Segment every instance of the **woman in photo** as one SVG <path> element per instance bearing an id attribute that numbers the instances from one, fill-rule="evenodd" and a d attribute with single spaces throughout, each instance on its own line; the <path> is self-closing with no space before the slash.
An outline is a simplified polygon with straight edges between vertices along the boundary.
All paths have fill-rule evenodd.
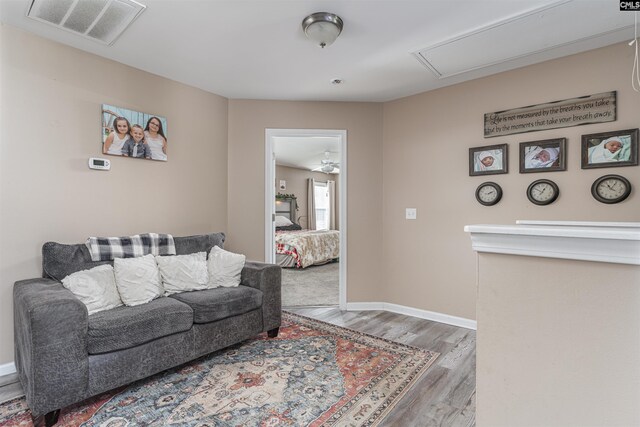
<path id="1" fill-rule="evenodd" d="M 151 151 L 151 160 L 158 160 L 167 161 L 167 140 L 164 134 L 162 124 L 159 118 L 155 117 L 151 117 L 148 121 L 144 130 L 145 136 L 145 140 Z"/>
<path id="2" fill-rule="evenodd" d="M 128 120 L 123 117 L 117 117 L 113 122 L 113 131 L 109 133 L 109 134 L 103 145 L 103 154 L 122 156 L 122 149 L 129 136 L 131 130 L 131 126 Z"/>

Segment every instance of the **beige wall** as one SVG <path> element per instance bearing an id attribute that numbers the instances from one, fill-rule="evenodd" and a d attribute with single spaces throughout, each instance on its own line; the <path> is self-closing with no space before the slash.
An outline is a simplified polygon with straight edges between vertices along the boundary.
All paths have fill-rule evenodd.
<path id="1" fill-rule="evenodd" d="M 228 247 L 246 254 L 250 259 L 264 260 L 264 232 L 265 128 L 323 129 L 345 129 L 347 133 L 347 232 L 348 244 L 347 298 L 349 302 L 360 301 L 379 301 L 382 269 L 382 104 L 368 103 L 308 102 L 229 100 L 229 152 Z"/>
<path id="2" fill-rule="evenodd" d="M 0 88 L 1 92 L 0 179 L 0 365 L 13 361 L 12 288 L 15 280 L 41 276 L 41 245 L 50 240 L 68 243 L 82 242 L 91 235 L 124 235 L 145 232 L 162 232 L 185 235 L 226 229 L 227 167 L 227 99 L 46 40 L 3 25 L 1 31 Z M 168 162 L 155 162 L 111 156 L 112 168 L 110 172 L 92 171 L 87 168 L 88 157 L 101 156 L 100 112 L 102 102 L 165 116 L 168 120 Z"/>
<path id="3" fill-rule="evenodd" d="M 481 253 L 478 257 L 478 320 L 479 324 L 477 346 L 477 425 L 497 427 L 536 426 L 640 426 L 640 345 L 640 266 Z"/>
<path id="4" fill-rule="evenodd" d="M 471 319 L 475 319 L 475 262 L 468 235 L 462 231 L 466 224 L 508 224 L 520 219 L 640 221 L 640 197 L 636 191 L 640 181 L 640 167 L 580 170 L 580 138 L 581 134 L 637 128 L 640 109 L 640 95 L 633 92 L 629 78 L 634 52 L 624 43 L 618 45 L 528 67 L 390 102 L 384 104 L 383 147 L 383 218 L 385 273 L 383 300 L 389 302 Z M 617 121 L 487 139 L 483 138 L 483 117 L 485 113 L 603 92 L 618 91 Z M 559 137 L 567 137 L 567 172 L 518 174 L 518 143 Z M 468 147 L 506 143 L 509 147 L 509 174 L 468 177 Z M 594 200 L 590 194 L 591 183 L 598 177 L 610 173 L 622 174 L 637 187 L 626 202 L 616 205 L 604 205 Z M 540 178 L 552 179 L 560 186 L 560 197 L 553 205 L 542 207 L 531 204 L 524 194 L 529 183 Z M 503 200 L 494 207 L 484 207 L 477 203 L 474 195 L 476 187 L 484 181 L 495 181 L 503 187 Z M 417 221 L 404 220 L 406 206 L 418 208 Z"/>
<path id="5" fill-rule="evenodd" d="M 297 198 L 298 211 L 295 220 L 301 217 L 299 223 L 304 228 L 308 228 L 307 211 L 308 184 L 307 179 L 312 178 L 318 181 L 323 181 L 332 180 L 335 182 L 336 224 L 336 229 L 339 229 L 339 200 L 340 196 L 339 189 L 339 174 L 327 174 L 319 172 L 314 172 L 302 169 L 283 166 L 276 166 L 276 193 L 289 194 L 294 194 Z M 280 180 L 286 180 L 286 190 L 279 190 L 278 187 Z"/>
<path id="6" fill-rule="evenodd" d="M 1 74 L 0 215 L 0 364 L 12 360 L 11 290 L 13 281 L 40 274 L 40 247 L 44 241 L 80 242 L 90 235 L 117 235 L 148 231 L 166 231 L 177 235 L 227 230 L 229 249 L 246 253 L 251 259 L 264 259 L 264 154 L 265 128 L 347 129 L 348 162 L 348 302 L 384 301 L 475 320 L 475 264 L 468 237 L 462 226 L 475 223 L 510 223 L 517 219 L 638 221 L 640 217 L 637 190 L 624 203 L 608 207 L 591 199 L 589 188 L 595 178 L 606 173 L 620 173 L 635 183 L 640 182 L 640 167 L 580 170 L 580 134 L 636 127 L 640 104 L 628 81 L 634 53 L 625 43 L 382 104 L 362 103 L 230 100 L 189 87 L 3 26 Z M 618 90 L 618 120 L 614 122 L 487 139 L 483 139 L 483 113 L 613 90 Z M 99 155 L 99 111 L 102 102 L 165 115 L 169 120 L 169 163 L 114 158 L 111 172 L 90 171 L 86 166 L 87 157 Z M 568 137 L 568 172 L 521 175 L 517 170 L 518 142 L 558 137 Z M 508 142 L 510 174 L 484 177 L 468 177 L 468 147 Z M 529 182 L 544 177 L 555 180 L 561 188 L 561 198 L 551 206 L 537 207 L 528 202 L 524 193 Z M 504 189 L 504 200 L 494 207 L 483 207 L 474 200 L 475 187 L 486 179 L 498 182 Z M 419 208 L 417 221 L 404 220 L 405 207 Z"/>

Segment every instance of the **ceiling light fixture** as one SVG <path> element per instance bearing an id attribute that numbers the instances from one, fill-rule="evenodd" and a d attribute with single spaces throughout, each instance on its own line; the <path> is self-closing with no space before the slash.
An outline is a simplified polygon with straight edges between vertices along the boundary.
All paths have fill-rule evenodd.
<path id="1" fill-rule="evenodd" d="M 302 27 L 306 36 L 312 40 L 322 48 L 330 45 L 337 39 L 343 28 L 343 22 L 341 18 L 334 14 L 326 12 L 317 12 L 306 17 L 302 22 Z"/>

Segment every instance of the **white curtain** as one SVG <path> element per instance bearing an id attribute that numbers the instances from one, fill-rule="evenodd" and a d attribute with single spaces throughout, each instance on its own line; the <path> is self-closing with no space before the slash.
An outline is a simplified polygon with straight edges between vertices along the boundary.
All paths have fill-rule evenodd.
<path id="1" fill-rule="evenodd" d="M 335 181 L 327 181 L 327 187 L 329 198 L 330 209 L 329 216 L 329 230 L 336 230 L 336 205 L 335 200 L 336 202 L 335 191 Z"/>
<path id="2" fill-rule="evenodd" d="M 314 179 L 310 178 L 308 180 L 307 209 L 307 222 L 309 230 L 315 230 L 316 228 L 315 200 L 315 183 Z"/>

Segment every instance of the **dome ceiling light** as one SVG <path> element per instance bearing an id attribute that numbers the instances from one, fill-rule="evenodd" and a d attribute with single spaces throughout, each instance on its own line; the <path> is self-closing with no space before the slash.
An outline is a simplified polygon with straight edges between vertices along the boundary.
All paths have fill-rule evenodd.
<path id="1" fill-rule="evenodd" d="M 317 12 L 306 17 L 302 22 L 302 27 L 304 32 L 307 37 L 315 42 L 319 46 L 323 48 L 332 44 L 337 39 L 343 28 L 343 22 L 341 18 L 334 14 L 326 12 Z"/>

